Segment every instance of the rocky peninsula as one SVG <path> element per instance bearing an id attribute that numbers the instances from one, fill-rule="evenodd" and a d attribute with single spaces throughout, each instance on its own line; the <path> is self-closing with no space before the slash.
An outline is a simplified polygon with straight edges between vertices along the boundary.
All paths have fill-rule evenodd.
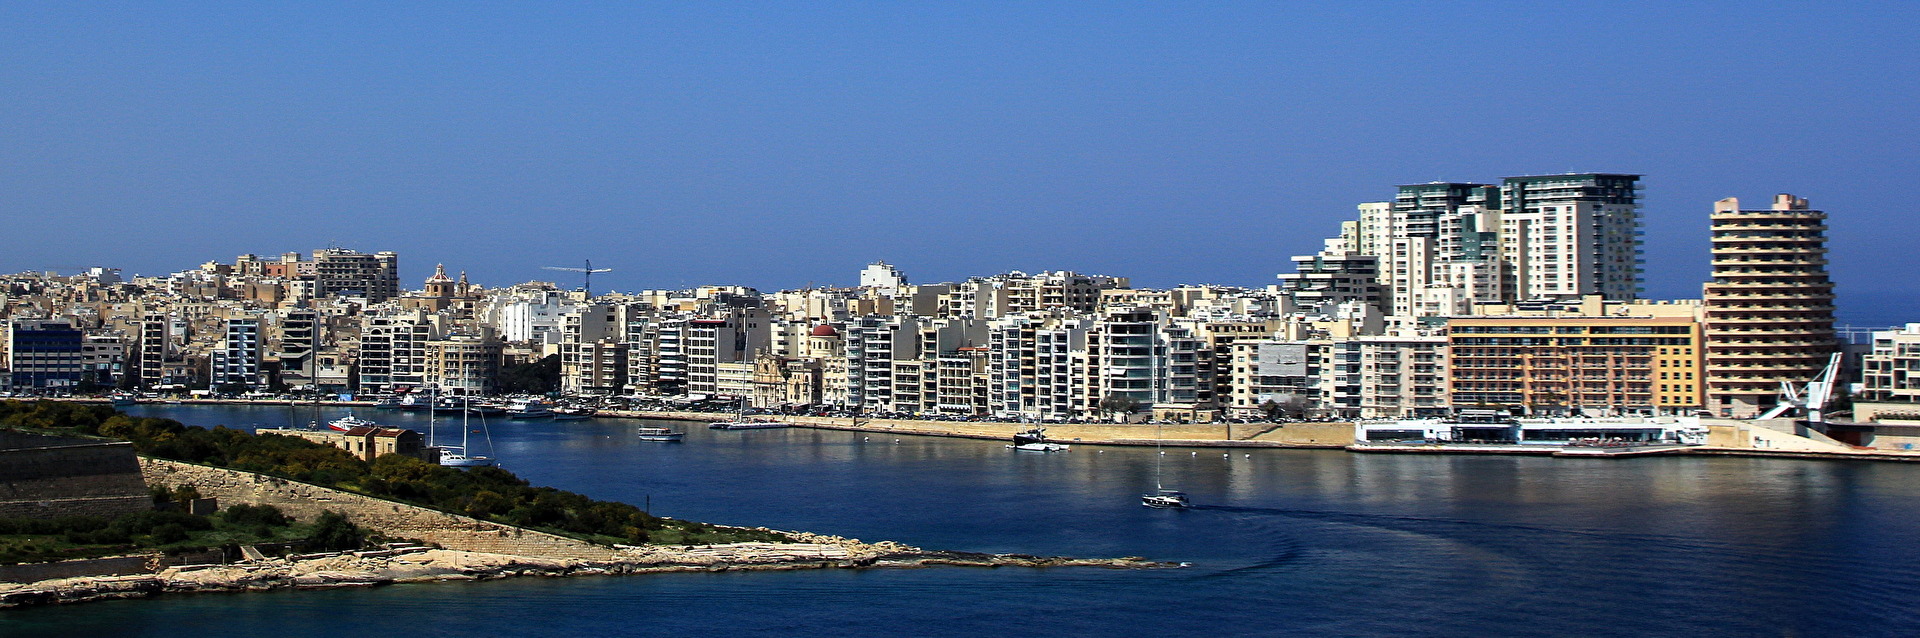
<path id="1" fill-rule="evenodd" d="M 505 579 L 515 577 L 554 577 L 720 571 L 885 568 L 911 568 L 937 566 L 1012 567 L 1092 567 L 1126 569 L 1167 568 L 1181 565 L 1138 558 L 1094 559 L 926 550 L 888 541 L 866 543 L 859 540 L 798 532 L 779 532 L 797 541 L 790 543 L 740 543 L 700 546 L 615 546 L 615 556 L 593 559 L 538 557 L 414 546 L 378 550 L 257 559 L 235 563 L 169 567 L 152 574 L 64 578 L 28 583 L 0 583 L 0 609 L 150 597 L 167 594 L 373 587 L 401 583 Z"/>

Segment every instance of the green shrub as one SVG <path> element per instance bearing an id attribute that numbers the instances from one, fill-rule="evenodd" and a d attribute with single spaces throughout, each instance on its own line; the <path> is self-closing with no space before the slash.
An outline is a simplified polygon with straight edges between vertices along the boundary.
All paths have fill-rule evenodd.
<path id="1" fill-rule="evenodd" d="M 335 512 L 326 511 L 317 519 L 313 533 L 309 539 L 315 549 L 340 551 L 357 549 L 363 546 L 365 534 L 362 530 L 350 522 L 343 516 Z"/>

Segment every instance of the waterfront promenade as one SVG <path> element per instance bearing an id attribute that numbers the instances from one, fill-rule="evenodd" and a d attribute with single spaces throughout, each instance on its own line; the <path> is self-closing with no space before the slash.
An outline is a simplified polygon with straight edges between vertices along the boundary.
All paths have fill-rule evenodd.
<path id="1" fill-rule="evenodd" d="M 897 436 L 923 436 L 1010 441 L 1014 433 L 1043 426 L 1051 439 L 1070 445 L 1307 449 L 1342 449 L 1351 452 L 1377 454 L 1479 454 L 1621 459 L 1627 458 L 1695 455 L 1907 462 L 1920 462 L 1920 451 L 1859 448 L 1799 436 L 1785 430 L 1744 421 L 1718 420 L 1709 426 L 1715 433 L 1706 445 L 1635 445 L 1614 447 L 1440 443 L 1368 443 L 1361 438 L 1354 422 L 1283 422 L 1171 424 L 1050 423 L 955 421 L 766 415 L 801 428 L 854 431 Z M 660 410 L 600 410 L 599 418 L 666 420 L 699 425 L 729 418 L 728 413 Z M 278 399 L 182 399 L 178 405 L 310 406 L 315 404 Z M 374 401 L 328 401 L 318 404 L 323 407 L 373 408 Z M 104 398 L 69 398 L 52 400 L 106 403 Z"/>

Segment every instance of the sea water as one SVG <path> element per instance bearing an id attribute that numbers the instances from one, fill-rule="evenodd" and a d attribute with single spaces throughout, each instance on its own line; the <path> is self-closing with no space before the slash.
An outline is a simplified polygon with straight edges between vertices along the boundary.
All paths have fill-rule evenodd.
<path id="1" fill-rule="evenodd" d="M 490 420 L 473 445 L 531 482 L 651 507 L 656 514 L 712 522 L 810 531 L 944 549 L 1093 557 L 1140 556 L 1190 565 L 1162 570 L 947 568 L 674 574 L 418 584 L 356 590 L 190 595 L 0 612 L 0 636 L 272 636 L 977 635 L 1758 635 L 1811 636 L 1920 635 L 1920 466 L 1892 463 L 1689 457 L 1617 459 L 1352 454 L 1326 451 L 1076 446 L 1063 453 L 1015 452 L 1001 442 L 807 429 L 716 431 L 688 423 L 685 443 L 640 442 L 631 432 L 642 420 L 596 419 L 570 422 Z M 202 425 L 277 426 L 341 417 L 339 408 L 141 405 L 129 411 Z M 1165 485 L 1188 492 L 1197 506 L 1188 511 L 1144 509 L 1137 497 L 1154 486 L 1156 466 Z M 360 411 L 385 423 L 426 430 L 425 414 Z"/>

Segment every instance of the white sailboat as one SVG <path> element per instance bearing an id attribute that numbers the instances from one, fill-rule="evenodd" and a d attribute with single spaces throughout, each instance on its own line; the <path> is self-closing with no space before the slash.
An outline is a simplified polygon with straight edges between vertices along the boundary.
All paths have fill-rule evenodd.
<path id="1" fill-rule="evenodd" d="M 472 410 L 462 410 L 462 443 L 459 447 L 448 446 L 442 448 L 440 462 L 441 466 L 464 468 L 492 466 L 496 464 L 496 460 L 490 457 L 469 454 L 470 435 L 472 431 L 470 424 Z M 484 416 L 482 426 L 484 429 Z"/>
<path id="2" fill-rule="evenodd" d="M 1161 427 L 1156 423 L 1156 462 L 1155 472 L 1156 488 L 1154 492 L 1143 494 L 1141 498 L 1142 506 L 1158 509 L 1183 509 L 1189 507 L 1188 497 L 1182 491 L 1167 489 L 1162 483 L 1162 469 L 1164 457 L 1164 452 L 1161 448 Z"/>
<path id="3" fill-rule="evenodd" d="M 751 420 L 747 418 L 747 397 L 742 396 L 740 407 L 734 419 L 730 421 L 715 422 L 708 425 L 710 429 L 735 430 L 784 428 L 791 427 L 789 423 L 771 420 L 764 421 L 758 420 Z"/>

